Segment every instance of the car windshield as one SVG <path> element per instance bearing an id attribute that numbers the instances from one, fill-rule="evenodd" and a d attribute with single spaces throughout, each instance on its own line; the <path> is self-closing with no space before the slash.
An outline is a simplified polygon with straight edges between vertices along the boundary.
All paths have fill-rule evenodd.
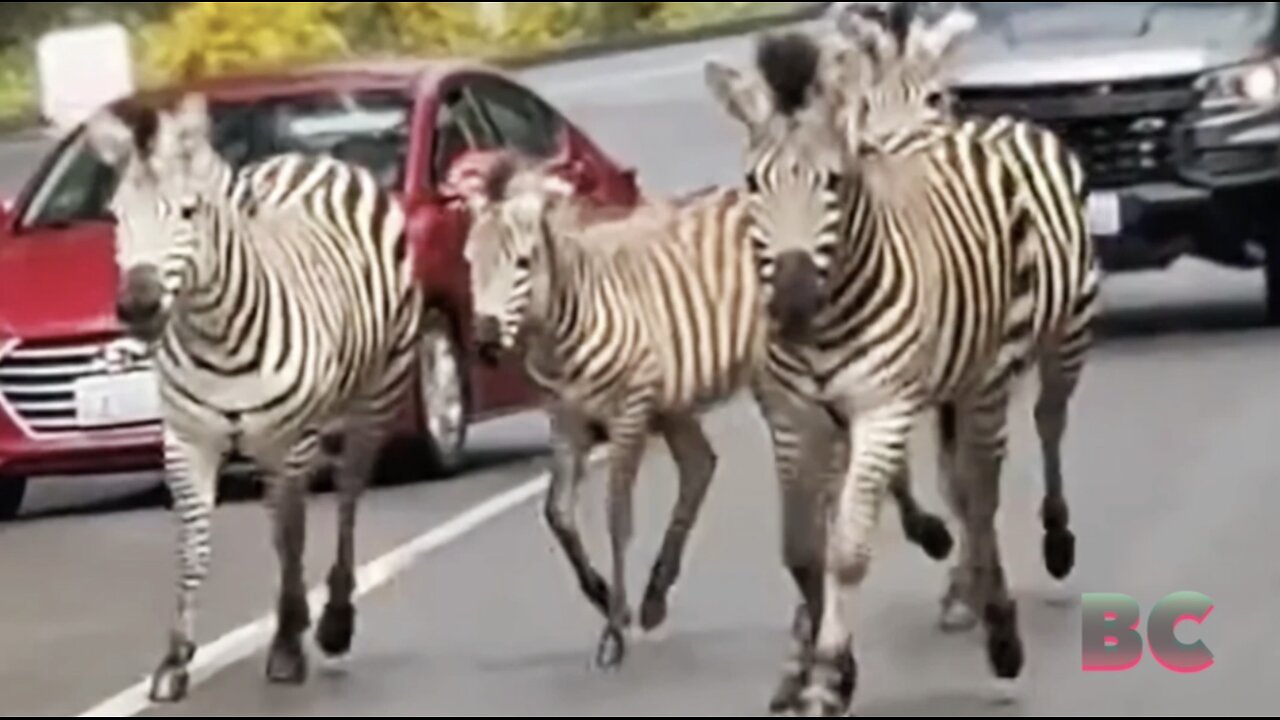
<path id="1" fill-rule="evenodd" d="M 403 183 L 412 108 L 410 97 L 399 91 L 358 91 L 321 93 L 233 103 L 213 103 L 211 110 L 216 148 L 233 166 L 240 167 L 283 151 L 330 155 L 368 167 L 376 174 L 385 190 L 399 190 Z M 85 221 L 110 219 L 106 209 L 118 180 L 115 171 L 98 160 L 80 134 L 65 146 L 44 175 L 23 214 L 23 224 L 28 227 L 58 227 Z"/>

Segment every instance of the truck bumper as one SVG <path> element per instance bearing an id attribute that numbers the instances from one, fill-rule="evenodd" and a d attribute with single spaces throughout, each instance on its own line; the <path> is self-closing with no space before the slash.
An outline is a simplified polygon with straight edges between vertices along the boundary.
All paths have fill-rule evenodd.
<path id="1" fill-rule="evenodd" d="M 1256 268 L 1265 261 L 1264 244 L 1257 224 L 1264 217 L 1277 217 L 1278 211 L 1261 207 L 1268 195 L 1274 199 L 1279 188 L 1271 183 L 1257 186 L 1213 189 L 1173 183 L 1158 183 L 1113 190 L 1098 190 L 1091 195 L 1089 211 L 1090 225 L 1101 264 L 1108 272 L 1119 272 L 1163 268 L 1188 255 L 1201 257 L 1216 263 L 1239 268 Z"/>

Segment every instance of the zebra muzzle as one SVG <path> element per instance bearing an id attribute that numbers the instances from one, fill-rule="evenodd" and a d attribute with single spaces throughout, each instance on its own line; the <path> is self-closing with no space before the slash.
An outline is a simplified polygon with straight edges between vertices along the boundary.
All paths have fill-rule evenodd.
<path id="1" fill-rule="evenodd" d="M 117 300 L 116 314 L 118 319 L 134 336 L 148 341 L 158 335 L 163 325 L 164 307 L 164 289 L 158 270 L 153 266 L 145 265 L 130 269 L 125 275 Z"/>
<path id="2" fill-rule="evenodd" d="M 811 331 L 815 317 L 820 310 L 823 298 L 822 278 L 815 263 L 809 253 L 801 251 L 788 253 L 777 258 L 773 280 L 773 292 L 769 307 L 770 314 L 779 327 L 782 334 L 789 339 L 802 339 Z"/>
<path id="3" fill-rule="evenodd" d="M 482 316 L 477 318 L 474 330 L 474 341 L 481 361 L 491 366 L 500 364 L 503 351 L 502 325 L 498 319 L 491 316 Z"/>

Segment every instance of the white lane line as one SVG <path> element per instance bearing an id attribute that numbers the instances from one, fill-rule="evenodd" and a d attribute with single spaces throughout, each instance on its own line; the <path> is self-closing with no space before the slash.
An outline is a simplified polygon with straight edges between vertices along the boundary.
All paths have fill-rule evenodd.
<path id="1" fill-rule="evenodd" d="M 357 572 L 357 600 L 379 589 L 410 569 L 422 558 L 455 542 L 499 517 L 543 495 L 549 489 L 550 475 L 543 474 L 507 492 L 494 496 L 465 512 L 360 567 Z M 191 689 L 195 689 L 223 670 L 249 658 L 269 644 L 276 627 L 275 614 L 270 614 L 230 632 L 213 642 L 200 648 L 191 667 Z M 149 698 L 150 682 L 148 678 L 76 717 L 132 717 L 154 707 Z M 328 594 L 322 584 L 310 593 L 309 600 L 313 617 L 319 617 Z M 594 466 L 606 457 L 606 452 L 598 451 L 591 455 L 589 462 Z"/>

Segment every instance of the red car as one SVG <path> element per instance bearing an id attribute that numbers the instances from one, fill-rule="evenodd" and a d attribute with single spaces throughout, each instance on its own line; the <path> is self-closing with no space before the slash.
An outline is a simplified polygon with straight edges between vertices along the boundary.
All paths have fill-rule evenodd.
<path id="1" fill-rule="evenodd" d="M 147 103 L 192 89 L 208 94 L 218 148 L 235 165 L 284 151 L 324 152 L 371 167 L 405 204 L 420 282 L 431 291 L 416 397 L 406 399 L 406 419 L 400 439 L 412 439 L 432 473 L 449 473 L 459 468 L 468 424 L 479 419 L 535 407 L 536 390 L 514 363 L 492 369 L 477 361 L 472 350 L 468 274 L 461 247 L 470 223 L 465 207 L 443 181 L 462 156 L 509 148 L 556 162 L 589 200 L 616 207 L 633 207 L 639 197 L 634 170 L 620 168 L 577 127 L 532 90 L 495 69 L 465 62 L 415 62 L 321 67 L 275 74 L 232 77 L 133 98 Z M 114 313 L 117 272 L 113 258 L 113 224 L 105 208 L 114 188 L 114 173 L 94 158 L 78 131 L 65 139 L 45 160 L 20 196 L 0 212 L 0 517 L 14 515 L 20 507 L 29 477 L 147 471 L 161 467 L 158 410 L 135 391 L 137 378 L 110 376 L 103 352 L 121 335 Z"/>

